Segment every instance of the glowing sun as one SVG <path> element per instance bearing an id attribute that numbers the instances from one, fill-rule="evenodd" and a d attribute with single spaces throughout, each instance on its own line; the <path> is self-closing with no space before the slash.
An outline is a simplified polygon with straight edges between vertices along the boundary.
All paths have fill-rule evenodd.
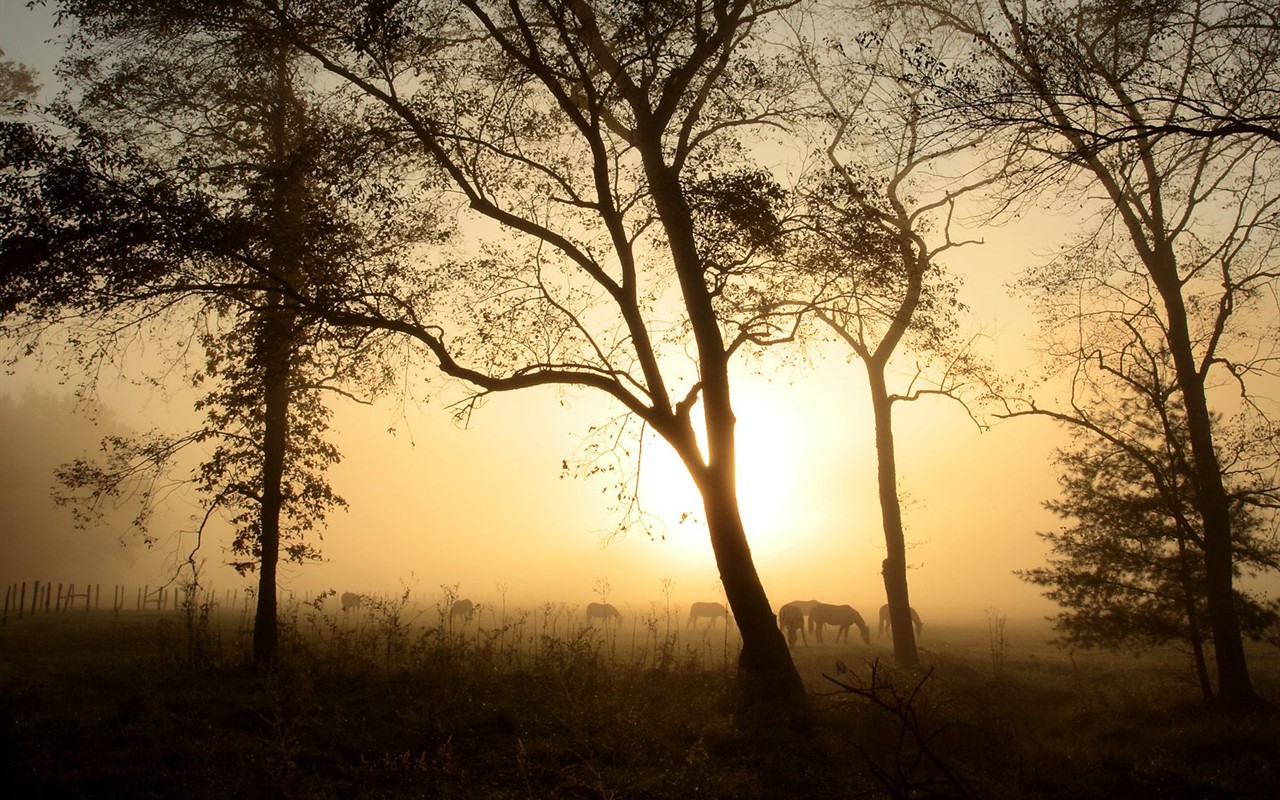
<path id="1" fill-rule="evenodd" d="M 737 479 L 739 506 L 753 552 L 761 554 L 784 548 L 802 513 L 796 504 L 800 482 L 800 430 L 802 422 L 783 400 L 777 387 L 766 385 L 734 393 L 737 421 Z M 712 554 L 707 535 L 701 498 L 685 466 L 666 443 L 652 436 L 645 443 L 640 480 L 640 497 L 643 508 L 658 519 L 659 529 L 674 546 L 674 554 L 683 559 L 712 559 Z"/>

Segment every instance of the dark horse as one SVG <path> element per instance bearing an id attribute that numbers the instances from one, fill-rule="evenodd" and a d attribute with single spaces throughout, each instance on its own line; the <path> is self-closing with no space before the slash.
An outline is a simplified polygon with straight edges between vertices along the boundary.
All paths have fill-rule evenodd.
<path id="1" fill-rule="evenodd" d="M 890 617 L 890 608 L 888 604 L 884 604 L 879 610 L 879 620 L 878 635 L 882 637 L 887 630 L 891 630 L 892 624 Z M 915 633 L 918 638 L 922 634 L 923 624 L 918 614 L 914 608 L 910 608 L 910 616 L 915 629 Z"/>
<path id="2" fill-rule="evenodd" d="M 803 604 L 798 602 L 790 602 L 780 608 L 777 615 L 779 627 L 787 634 L 789 646 L 794 648 L 796 641 L 796 633 L 799 632 L 807 647 L 807 637 L 804 630 L 805 622 L 805 610 Z"/>
<path id="3" fill-rule="evenodd" d="M 869 630 L 860 614 L 849 605 L 836 606 L 823 603 L 818 603 L 811 608 L 809 614 L 809 628 L 811 632 L 815 632 L 819 643 L 823 643 L 822 630 L 825 625 L 837 625 L 836 643 L 843 637 L 847 644 L 849 630 L 851 626 L 855 625 L 859 628 L 861 637 L 865 644 L 870 643 Z"/>
<path id="4" fill-rule="evenodd" d="M 587 605 L 586 610 L 586 620 L 589 625 L 599 620 L 603 626 L 607 627 L 611 620 L 619 624 L 621 624 L 623 618 L 619 611 L 611 604 L 604 604 L 592 602 Z"/>
<path id="5" fill-rule="evenodd" d="M 455 619 L 461 618 L 463 626 L 470 621 L 476 609 L 475 603 L 468 599 L 459 599 L 452 604 L 449 614 L 449 624 L 451 629 Z"/>
<path id="6" fill-rule="evenodd" d="M 692 625 L 698 618 L 709 618 L 709 627 L 715 625 L 717 619 L 725 619 L 728 623 L 728 610 L 724 605 L 718 602 L 695 602 L 691 605 L 688 625 Z"/>

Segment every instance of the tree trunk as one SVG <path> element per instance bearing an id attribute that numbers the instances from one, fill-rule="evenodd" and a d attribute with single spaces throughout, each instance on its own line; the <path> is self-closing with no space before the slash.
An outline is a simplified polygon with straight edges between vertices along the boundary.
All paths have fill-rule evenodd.
<path id="1" fill-rule="evenodd" d="M 1213 637 L 1215 658 L 1218 674 L 1218 701 L 1228 710 L 1243 710 L 1256 706 L 1260 701 L 1252 685 L 1243 646 L 1243 640 L 1235 604 L 1232 536 L 1229 504 L 1216 451 L 1204 385 L 1192 347 L 1174 253 L 1166 248 L 1148 255 L 1148 267 L 1166 308 L 1166 335 L 1184 405 L 1198 491 L 1196 506 L 1202 518 L 1205 562 L 1205 593 Z"/>
<path id="2" fill-rule="evenodd" d="M 906 552 L 900 501 L 896 484 L 896 459 L 892 427 L 892 404 L 888 395 L 884 374 L 884 365 L 880 360 L 863 358 L 868 376 L 874 417 L 879 497 L 887 555 L 882 564 L 882 574 L 889 610 L 895 662 L 902 667 L 918 667 L 919 658 L 911 616 L 906 564 Z"/>
<path id="3" fill-rule="evenodd" d="M 807 698 L 804 687 L 755 567 L 742 521 L 732 474 L 723 474 L 721 470 L 708 471 L 700 487 L 707 516 L 710 537 L 720 577 L 731 609 L 742 638 L 742 649 L 738 664 L 740 687 L 739 700 L 744 709 L 754 714 L 763 714 L 763 722 L 805 725 L 808 718 Z"/>
<path id="4" fill-rule="evenodd" d="M 278 655 L 277 573 L 280 549 L 280 521 L 284 500 L 282 488 L 289 437 L 289 413 L 292 400 L 291 376 L 295 314 L 282 308 L 283 300 L 278 295 L 269 299 L 262 318 L 257 347 L 261 359 L 264 396 L 264 414 L 258 605 L 254 631 L 254 661 L 258 667 L 273 668 Z M 288 49 L 280 46 L 276 55 L 276 94 L 270 114 L 270 142 L 273 158 L 272 171 L 272 267 L 279 279 L 290 285 L 297 285 L 299 264 L 296 255 L 304 235 L 297 217 L 302 189 L 300 172 L 294 167 L 296 152 L 289 122 L 296 103 L 291 80 Z"/>
<path id="5" fill-rule="evenodd" d="M 1204 538 L 1205 592 L 1218 672 L 1218 701 L 1230 710 L 1247 710 L 1261 703 L 1251 684 L 1234 597 L 1233 551 L 1229 503 L 1215 446 L 1204 381 L 1192 343 L 1177 256 L 1164 219 L 1160 187 L 1163 174 L 1151 157 L 1151 143 L 1140 139 L 1143 164 L 1151 182 L 1146 193 L 1151 207 L 1143 207 L 1084 138 L 1067 125 L 1069 117 L 1048 95 L 1042 94 L 1050 103 L 1065 135 L 1107 192 L 1128 231 L 1131 240 L 1161 298 L 1165 311 L 1165 339 L 1174 363 L 1178 386 L 1182 397 L 1195 472 L 1197 495 L 1195 505 L 1201 517 Z"/>
<path id="6" fill-rule="evenodd" d="M 1182 593 L 1183 609 L 1187 619 L 1187 637 L 1192 649 L 1193 660 L 1199 684 L 1205 701 L 1213 701 L 1213 692 L 1204 652 L 1204 638 L 1200 628 L 1197 611 L 1197 599 L 1199 594 L 1196 589 L 1191 562 L 1191 554 L 1187 549 L 1188 533 L 1180 518 L 1178 524 L 1176 538 L 1178 557 L 1178 570 Z"/>
<path id="7" fill-rule="evenodd" d="M 739 662 L 741 708 L 765 724 L 777 723 L 806 725 L 809 718 L 805 690 L 754 566 L 740 513 L 736 487 L 735 417 L 732 409 L 727 351 L 705 276 L 694 233 L 693 216 L 680 183 L 679 170 L 664 162 L 662 129 L 644 129 L 639 136 L 648 184 L 668 241 L 690 326 L 696 343 L 707 444 L 705 465 L 687 416 L 674 416 L 658 422 L 658 428 L 674 447 L 697 484 L 704 503 L 711 542 L 725 594 L 742 636 L 743 648 Z"/>
<path id="8" fill-rule="evenodd" d="M 283 503 L 282 487 L 288 436 L 288 419 L 290 400 L 291 321 L 288 315 L 277 310 L 266 312 L 259 349 L 263 362 L 264 414 L 261 514 L 259 538 L 259 576 L 258 599 L 254 630 L 254 662 L 257 667 L 270 669 L 276 664 L 278 651 L 277 571 L 280 547 L 280 520 Z"/>

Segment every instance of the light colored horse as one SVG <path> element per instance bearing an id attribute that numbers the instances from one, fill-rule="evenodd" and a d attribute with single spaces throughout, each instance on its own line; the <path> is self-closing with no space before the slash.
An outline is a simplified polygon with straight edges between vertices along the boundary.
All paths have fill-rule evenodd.
<path id="1" fill-rule="evenodd" d="M 594 620 L 599 620 L 607 627 L 611 619 L 620 625 L 622 621 L 622 616 L 616 608 L 612 604 L 591 602 L 586 607 L 586 617 L 588 624 L 592 624 Z"/>
<path id="2" fill-rule="evenodd" d="M 793 601 L 782 606 L 778 611 L 777 618 L 780 629 L 786 632 L 790 648 L 794 648 L 796 641 L 796 634 L 798 630 L 807 647 L 807 637 L 805 633 L 805 609 L 802 603 Z"/>
<path id="3" fill-rule="evenodd" d="M 790 601 L 787 605 L 798 607 L 803 615 L 807 617 L 813 607 L 820 604 L 819 601 L 813 599 L 805 601 Z"/>
<path id="4" fill-rule="evenodd" d="M 724 605 L 718 602 L 696 602 L 691 605 L 689 619 L 687 624 L 692 625 L 698 618 L 710 618 L 709 626 L 714 626 L 717 619 L 722 617 L 728 625 L 728 611 Z"/>
<path id="5" fill-rule="evenodd" d="M 340 596 L 341 605 L 341 609 L 344 614 L 348 611 L 353 610 L 359 610 L 364 600 L 364 596 L 360 594 L 351 592 L 345 592 Z"/>
<path id="6" fill-rule="evenodd" d="M 892 622 L 890 616 L 890 605 L 884 604 L 879 611 L 879 627 L 878 636 L 883 637 L 887 630 L 891 632 Z M 914 608 L 910 608 L 910 617 L 915 629 L 915 633 L 918 638 L 922 634 L 923 624 L 918 614 Z"/>
<path id="7" fill-rule="evenodd" d="M 816 633 L 816 637 L 819 643 L 824 643 L 822 634 L 824 625 L 833 625 L 838 628 L 835 642 L 839 642 L 842 636 L 847 644 L 849 630 L 851 626 L 855 625 L 859 628 L 861 637 L 865 644 L 870 644 L 869 630 L 860 614 L 849 605 L 836 606 L 822 603 L 818 603 L 811 608 L 809 614 L 809 630 Z"/>
<path id="8" fill-rule="evenodd" d="M 475 610 L 475 605 L 470 599 L 459 599 L 452 604 L 449 614 L 449 623 L 451 628 L 455 619 L 461 617 L 464 625 L 470 620 Z"/>

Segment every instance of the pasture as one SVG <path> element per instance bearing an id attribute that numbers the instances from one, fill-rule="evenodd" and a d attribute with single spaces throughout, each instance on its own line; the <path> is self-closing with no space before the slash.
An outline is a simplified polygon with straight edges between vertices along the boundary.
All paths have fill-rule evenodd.
<path id="1" fill-rule="evenodd" d="M 1280 784 L 1280 723 L 1275 716 L 1232 719 L 1203 708 L 1182 654 L 1069 653 L 1046 645 L 1044 625 L 991 618 L 981 625 L 929 624 L 921 641 L 927 668 L 913 673 L 892 669 L 889 639 L 801 645 L 794 652 L 812 702 L 816 724 L 806 735 L 752 729 L 733 717 L 732 688 L 738 641 L 732 625 L 687 624 L 688 607 L 657 602 L 605 625 L 586 625 L 585 608 L 562 605 L 498 609 L 481 604 L 469 620 L 449 617 L 449 602 L 421 607 L 401 598 L 369 598 L 344 614 L 337 596 L 284 605 L 281 668 L 267 675 L 245 666 L 250 634 L 248 614 L 207 605 L 184 612 L 100 611 L 10 619 L 0 630 L 1 783 L 6 797 L 197 798 L 833 798 L 868 797 L 1081 798 L 1275 798 Z M 1260 645 L 1251 651 L 1254 679 L 1265 697 L 1280 704 L 1280 650 Z"/>

